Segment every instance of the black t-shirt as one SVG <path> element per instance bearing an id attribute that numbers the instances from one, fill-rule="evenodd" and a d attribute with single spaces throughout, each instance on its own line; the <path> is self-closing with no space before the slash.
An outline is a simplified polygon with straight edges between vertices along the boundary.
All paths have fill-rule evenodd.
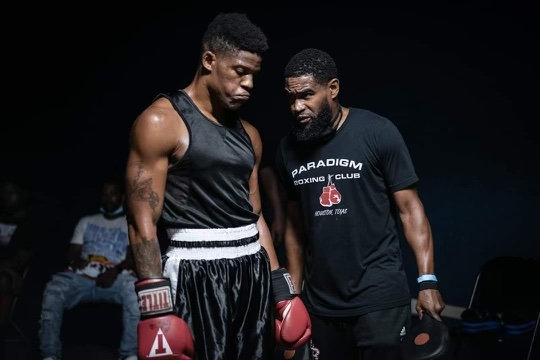
<path id="1" fill-rule="evenodd" d="M 317 147 L 309 147 L 297 143 L 291 135 L 282 139 L 277 155 L 277 167 L 289 199 L 300 201 L 306 237 L 303 299 L 308 309 L 315 314 L 331 316 L 353 316 L 410 303 L 410 294 L 405 273 L 402 266 L 402 256 L 398 231 L 398 216 L 392 193 L 412 185 L 418 181 L 408 150 L 400 133 L 393 123 L 385 118 L 366 110 L 351 108 L 347 119 L 331 140 Z"/>

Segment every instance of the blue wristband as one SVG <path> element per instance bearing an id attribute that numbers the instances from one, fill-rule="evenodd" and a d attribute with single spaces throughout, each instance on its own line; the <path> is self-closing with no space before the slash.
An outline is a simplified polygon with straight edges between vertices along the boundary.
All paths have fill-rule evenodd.
<path id="1" fill-rule="evenodd" d="M 419 276 L 417 279 L 417 283 L 420 283 L 426 281 L 433 281 L 437 282 L 437 279 L 435 275 L 433 274 L 426 274 Z"/>

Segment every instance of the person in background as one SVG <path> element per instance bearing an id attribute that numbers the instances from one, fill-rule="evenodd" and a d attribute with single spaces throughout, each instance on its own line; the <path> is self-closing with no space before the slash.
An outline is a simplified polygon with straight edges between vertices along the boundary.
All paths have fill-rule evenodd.
<path id="1" fill-rule="evenodd" d="M 123 321 L 121 342 L 119 346 L 119 360 L 137 360 L 137 325 L 140 315 L 138 299 L 134 291 L 134 284 L 137 279 L 134 269 L 128 236 L 126 218 L 124 208 L 124 179 L 108 178 L 102 185 L 99 212 L 81 217 L 76 226 L 69 247 L 67 257 L 68 266 L 66 270 L 53 275 L 51 280 L 47 283 L 43 295 L 39 334 L 40 350 L 45 360 L 61 360 L 62 348 L 60 336 L 64 311 L 71 309 L 80 303 L 95 302 L 107 302 L 122 305 Z"/>
<path id="2" fill-rule="evenodd" d="M 309 319 L 306 309 L 289 281 L 288 272 L 279 266 L 266 222 L 261 213 L 258 173 L 263 146 L 258 130 L 240 115 L 241 108 L 249 100 L 268 45 L 266 35 L 243 13 L 220 13 L 210 22 L 202 38 L 197 70 L 191 83 L 179 90 L 160 94 L 136 119 L 131 130 L 130 147 L 126 170 L 129 235 L 140 280 L 135 287 L 141 302 L 141 320 L 139 327 L 139 358 L 156 356 L 155 344 L 158 339 L 170 346 L 160 354 L 201 360 L 272 359 L 276 340 L 288 347 L 302 346 L 309 337 Z M 160 218 L 167 229 L 169 244 L 162 258 L 156 227 Z"/>
<path id="3" fill-rule="evenodd" d="M 31 213 L 29 193 L 27 189 L 23 187 L 19 181 L 12 179 L 2 179 L 0 183 L 0 343 L 0 350 L 2 354 L 7 330 L 15 300 L 20 293 L 23 285 L 24 278 L 29 266 L 38 241 L 38 227 Z"/>
<path id="4" fill-rule="evenodd" d="M 311 358 L 319 360 L 335 359 L 396 360 L 401 358 L 400 343 L 410 326 L 411 296 L 402 261 L 399 231 L 400 221 L 407 242 L 415 256 L 418 272 L 418 297 L 416 308 L 420 318 L 430 316 L 439 320 L 445 305 L 439 291 L 435 270 L 433 238 L 430 225 L 416 187 L 418 178 L 402 135 L 389 119 L 364 109 L 342 106 L 339 101 L 340 83 L 336 64 L 328 53 L 319 49 L 307 48 L 293 55 L 284 69 L 285 87 L 289 108 L 294 119 L 292 131 L 281 140 L 277 155 L 277 167 L 288 196 L 285 240 L 288 268 L 297 289 L 303 289 L 302 296 L 312 321 Z"/>

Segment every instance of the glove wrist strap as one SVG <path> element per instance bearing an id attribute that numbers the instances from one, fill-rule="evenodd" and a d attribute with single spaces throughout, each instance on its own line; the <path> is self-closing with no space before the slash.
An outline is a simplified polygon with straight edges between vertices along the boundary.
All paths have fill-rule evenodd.
<path id="1" fill-rule="evenodd" d="M 273 290 L 274 302 L 276 303 L 280 301 L 293 299 L 296 295 L 293 282 L 289 273 L 285 268 L 281 268 L 276 270 L 272 271 L 272 286 Z"/>
<path id="2" fill-rule="evenodd" d="M 147 279 L 139 281 L 135 283 L 135 288 L 138 298 L 141 318 L 146 318 L 158 316 L 166 314 L 173 313 L 173 305 L 171 291 L 171 283 L 169 279 L 165 278 L 159 278 L 155 279 Z"/>

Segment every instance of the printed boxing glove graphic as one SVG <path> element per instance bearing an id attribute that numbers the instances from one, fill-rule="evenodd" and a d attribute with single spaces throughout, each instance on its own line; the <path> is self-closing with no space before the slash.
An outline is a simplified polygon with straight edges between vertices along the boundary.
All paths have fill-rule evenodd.
<path id="1" fill-rule="evenodd" d="M 335 184 L 332 184 L 328 187 L 330 187 L 330 201 L 334 204 L 339 204 L 341 201 L 341 195 L 337 189 L 336 190 Z"/>
<path id="2" fill-rule="evenodd" d="M 332 181 L 332 175 L 328 175 L 328 181 L 327 186 L 323 186 L 323 191 L 319 199 L 321 205 L 325 207 L 329 207 L 333 205 L 341 203 L 341 195 Z"/>
<path id="3" fill-rule="evenodd" d="M 324 186 L 323 189 L 323 191 L 319 199 L 320 200 L 320 204 L 325 207 L 329 207 L 333 205 L 332 204 L 330 200 L 330 186 Z"/>

